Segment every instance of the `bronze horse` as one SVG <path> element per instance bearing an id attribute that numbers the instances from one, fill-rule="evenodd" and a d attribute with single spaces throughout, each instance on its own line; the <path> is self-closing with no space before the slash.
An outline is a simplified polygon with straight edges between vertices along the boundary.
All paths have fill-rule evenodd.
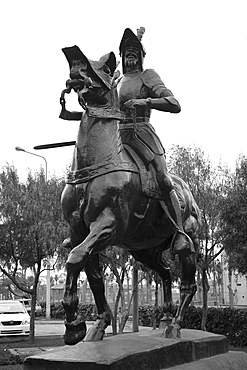
<path id="1" fill-rule="evenodd" d="M 117 65 L 113 51 L 96 62 L 89 60 L 76 46 L 62 49 L 70 65 L 70 78 L 67 82 L 65 92 L 70 92 L 71 88 L 77 92 L 80 105 L 84 108 L 74 152 L 71 168 L 61 201 L 64 215 L 70 226 L 70 238 L 65 243 L 70 244 L 71 248 L 66 264 L 67 275 L 63 305 L 66 315 L 65 344 L 75 344 L 80 341 L 95 341 L 103 339 L 105 329 L 111 322 L 110 310 L 104 294 L 104 285 L 99 264 L 99 253 L 108 247 L 117 245 L 127 250 L 134 258 L 159 274 L 163 282 L 164 296 L 164 312 L 169 314 L 172 305 L 171 278 L 169 267 L 162 257 L 162 252 L 170 247 L 175 228 L 162 206 L 158 194 L 145 190 L 146 179 L 155 182 L 155 177 L 151 170 L 147 170 L 130 148 L 124 148 L 121 141 L 120 128 L 121 113 L 119 109 L 115 71 Z M 198 248 L 198 232 L 200 213 L 190 190 L 186 183 L 176 176 L 172 176 L 175 187 L 184 201 L 183 208 L 184 229 L 193 241 L 195 251 L 179 254 L 182 274 L 180 291 L 181 299 L 173 324 L 178 327 L 182 321 L 186 310 L 196 291 L 195 279 L 196 263 L 196 252 Z M 85 319 L 78 314 L 77 278 L 83 268 L 87 276 L 98 310 L 98 318 L 94 326 L 87 332 Z M 65 116 L 74 113 L 66 111 L 63 91 L 61 102 Z M 80 115 L 78 112 L 74 112 L 77 120 Z"/>

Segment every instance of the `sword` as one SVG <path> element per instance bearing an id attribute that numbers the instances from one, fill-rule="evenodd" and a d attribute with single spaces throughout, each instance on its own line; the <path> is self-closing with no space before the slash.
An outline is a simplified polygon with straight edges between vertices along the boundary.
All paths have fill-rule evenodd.
<path id="1" fill-rule="evenodd" d="M 34 147 L 33 149 L 37 150 L 44 149 L 55 148 L 59 147 L 70 146 L 75 145 L 76 141 L 69 141 L 67 142 L 53 143 L 49 144 L 39 145 Z"/>

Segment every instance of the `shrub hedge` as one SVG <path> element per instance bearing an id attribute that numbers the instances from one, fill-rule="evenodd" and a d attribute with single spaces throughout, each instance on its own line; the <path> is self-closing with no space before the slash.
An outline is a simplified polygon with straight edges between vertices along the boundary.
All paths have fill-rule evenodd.
<path id="1" fill-rule="evenodd" d="M 247 310 L 242 309 L 222 308 L 210 307 L 212 308 L 208 308 L 206 324 L 207 331 L 217 334 L 220 334 L 226 336 L 230 344 L 236 347 L 242 347 L 247 346 Z M 156 317 L 157 326 L 158 326 L 163 313 L 162 307 L 158 307 L 155 312 L 153 306 L 141 306 L 139 309 L 139 321 L 142 326 L 152 326 L 154 313 Z M 202 317 L 202 308 L 191 306 L 187 310 L 182 327 L 184 328 L 200 330 Z M 173 311 L 173 316 L 176 309 L 174 306 Z"/>
<path id="2" fill-rule="evenodd" d="M 230 344 L 236 347 L 242 347 L 247 346 L 247 310 L 242 309 L 220 308 L 213 307 L 208 308 L 206 325 L 207 331 L 217 334 L 221 334 L 227 337 Z M 152 327 L 154 318 L 155 316 L 157 328 L 163 315 L 163 311 L 162 307 L 158 307 L 155 309 L 150 305 L 139 306 L 139 325 Z M 200 330 L 202 317 L 202 308 L 191 306 L 187 310 L 182 328 L 184 328 Z M 95 304 L 79 304 L 79 313 L 88 321 L 95 321 L 97 316 L 97 310 Z M 64 319 L 65 313 L 61 303 L 57 304 L 51 304 L 51 318 L 60 319 Z M 45 316 L 45 303 L 42 302 L 43 316 Z M 176 307 L 174 305 L 172 312 L 175 316 Z"/>
<path id="3" fill-rule="evenodd" d="M 97 316 L 97 309 L 95 305 L 93 304 L 85 304 L 79 303 L 78 307 L 79 313 L 80 315 L 84 316 L 86 321 L 95 321 Z M 61 303 L 51 303 L 50 308 L 50 314 L 51 318 L 56 319 L 62 319 L 62 321 L 65 317 L 65 312 L 63 307 Z M 42 301 L 41 305 L 42 309 L 42 316 L 46 316 L 46 303 Z"/>

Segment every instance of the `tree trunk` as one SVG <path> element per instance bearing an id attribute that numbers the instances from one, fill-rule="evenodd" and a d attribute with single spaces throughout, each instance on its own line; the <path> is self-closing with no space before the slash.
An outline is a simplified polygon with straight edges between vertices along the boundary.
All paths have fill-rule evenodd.
<path id="1" fill-rule="evenodd" d="M 153 329 L 156 329 L 157 325 L 156 315 L 156 311 L 158 307 L 158 291 L 159 285 L 157 281 L 155 281 L 155 301 L 154 305 L 153 318 Z"/>
<path id="2" fill-rule="evenodd" d="M 30 333 L 29 335 L 30 343 L 34 343 L 35 335 L 35 311 L 37 296 L 37 292 L 36 288 L 38 287 L 34 287 L 33 294 L 32 292 L 31 299 L 31 304 L 30 321 Z"/>
<path id="3" fill-rule="evenodd" d="M 139 331 L 138 322 L 139 324 L 138 301 L 138 267 L 137 269 L 136 264 L 134 261 L 133 268 L 132 284 L 133 296 L 133 313 L 132 330 L 133 332 L 137 332 Z"/>
<path id="4" fill-rule="evenodd" d="M 112 325 L 113 335 L 117 335 L 117 326 L 118 312 L 118 308 L 121 295 L 121 285 L 119 285 L 119 288 L 116 299 L 114 303 L 114 313 L 112 319 Z"/>
<path id="5" fill-rule="evenodd" d="M 123 284 L 125 275 L 125 269 L 123 269 L 121 273 L 121 277 L 115 270 L 115 275 L 117 280 L 118 286 L 118 290 L 116 299 L 114 307 L 114 317 L 112 323 L 113 335 L 117 335 L 117 320 L 119 323 L 119 333 L 122 333 L 124 329 L 126 323 L 129 316 L 129 310 L 126 311 L 125 302 L 124 288 Z M 118 305 L 121 300 L 121 306 Z"/>
<path id="6" fill-rule="evenodd" d="M 201 330 L 207 331 L 206 330 L 207 307 L 207 300 L 209 287 L 207 275 L 207 271 L 203 266 L 202 271 L 202 290 L 203 296 L 203 310 L 201 326 Z"/>
<path id="7" fill-rule="evenodd" d="M 198 303 L 200 304 L 202 303 L 201 290 L 201 284 L 200 271 L 197 271 L 196 280 L 197 290 L 196 295 Z"/>
<path id="8" fill-rule="evenodd" d="M 113 314 L 111 319 L 112 323 L 112 329 L 113 335 L 117 335 L 117 317 L 114 315 Z"/>
<path id="9" fill-rule="evenodd" d="M 234 299 L 232 287 L 231 280 L 232 282 L 232 274 L 229 270 L 228 273 L 229 283 L 227 287 L 228 287 L 229 291 L 229 302 L 230 308 L 233 308 L 234 306 Z"/>
<path id="10" fill-rule="evenodd" d="M 125 305 L 124 288 L 122 284 L 121 289 L 119 286 L 120 291 L 121 301 L 121 307 L 119 307 L 119 313 L 118 311 L 119 321 L 119 333 L 122 334 L 126 323 L 128 319 L 129 315 L 128 309 L 127 311 Z"/>
<path id="11" fill-rule="evenodd" d="M 129 306 L 130 300 L 130 286 L 129 281 L 130 279 L 128 275 L 127 278 L 127 302 Z"/>

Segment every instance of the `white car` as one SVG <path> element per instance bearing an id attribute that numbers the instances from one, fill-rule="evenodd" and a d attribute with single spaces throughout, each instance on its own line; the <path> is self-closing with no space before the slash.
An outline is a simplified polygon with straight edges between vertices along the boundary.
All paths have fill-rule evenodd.
<path id="1" fill-rule="evenodd" d="M 21 302 L 14 300 L 0 300 L 0 336 L 19 335 L 29 335 L 30 331 L 30 317 L 26 309 Z"/>

